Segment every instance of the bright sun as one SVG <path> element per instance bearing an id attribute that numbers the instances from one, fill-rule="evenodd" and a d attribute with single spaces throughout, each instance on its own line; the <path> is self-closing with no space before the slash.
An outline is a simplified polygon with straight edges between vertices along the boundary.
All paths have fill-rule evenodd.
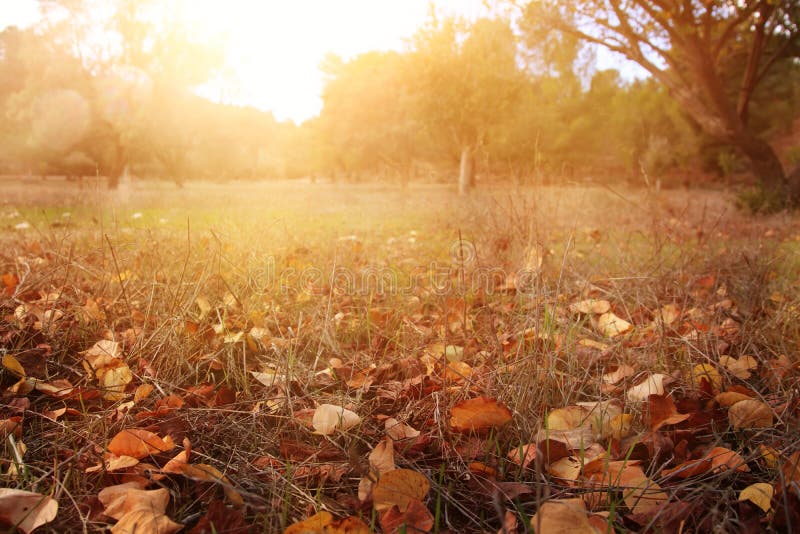
<path id="1" fill-rule="evenodd" d="M 320 94 L 322 82 L 318 67 L 327 52 L 331 52 L 346 58 L 371 50 L 401 49 L 404 43 L 425 21 L 429 11 L 429 0 L 298 0 L 290 2 L 275 0 L 258 1 L 248 0 L 192 0 L 184 15 L 189 24 L 210 35 L 222 33 L 227 37 L 226 69 L 229 75 L 208 84 L 199 91 L 207 97 L 233 103 L 254 105 L 260 108 L 272 110 L 278 119 L 292 119 L 299 122 L 317 114 L 321 107 Z M 443 12 L 473 17 L 482 11 L 481 0 L 439 0 L 435 5 Z"/>

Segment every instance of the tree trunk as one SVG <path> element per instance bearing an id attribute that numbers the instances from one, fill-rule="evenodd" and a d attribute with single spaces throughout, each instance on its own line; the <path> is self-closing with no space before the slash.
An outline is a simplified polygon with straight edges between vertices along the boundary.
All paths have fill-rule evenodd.
<path id="1" fill-rule="evenodd" d="M 474 158 L 472 146 L 466 145 L 462 148 L 460 160 L 460 168 L 458 186 L 459 194 L 463 195 L 468 193 L 474 186 Z"/>
<path id="2" fill-rule="evenodd" d="M 774 150 L 770 144 L 746 130 L 741 134 L 735 137 L 733 143 L 744 155 L 748 159 L 752 172 L 759 179 L 764 190 L 785 197 L 787 205 L 796 205 L 799 199 L 800 185 L 798 178 L 795 174 L 788 175 Z"/>

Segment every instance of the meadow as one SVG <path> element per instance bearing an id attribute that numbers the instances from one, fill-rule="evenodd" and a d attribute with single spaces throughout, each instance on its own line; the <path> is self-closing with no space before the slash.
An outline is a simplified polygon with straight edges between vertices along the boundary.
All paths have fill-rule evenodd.
<path id="1" fill-rule="evenodd" d="M 73 182 L 4 179 L 0 221 L 0 308 L 2 487 L 19 492 L 0 495 L 0 519 L 24 532 L 282 532 L 523 532 L 708 531 L 786 531 L 800 527 L 798 392 L 800 217 L 785 213 L 756 217 L 736 209 L 732 194 L 712 190 L 586 186 L 480 188 L 463 198 L 441 185 L 390 186 L 293 182 L 217 184 L 192 181 L 179 190 L 170 184 L 135 182 L 116 192 Z"/>

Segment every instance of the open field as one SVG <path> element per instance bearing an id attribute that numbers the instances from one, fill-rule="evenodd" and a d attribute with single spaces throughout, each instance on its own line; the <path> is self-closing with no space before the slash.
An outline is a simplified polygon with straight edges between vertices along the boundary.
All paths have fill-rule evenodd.
<path id="1" fill-rule="evenodd" d="M 287 182 L 233 184 L 134 184 L 115 192 L 67 183 L 4 181 L 0 220 L 0 307 L 2 486 L 42 494 L 59 503 L 56 516 L 48 500 L 37 532 L 102 531 L 115 524 L 120 532 L 309 532 L 549 532 L 563 521 L 580 531 L 786 531 L 800 528 L 798 389 L 800 217 L 784 214 L 755 218 L 739 212 L 725 194 L 712 191 L 572 187 L 478 190 L 466 199 L 441 186 L 388 187 Z M 143 513 L 144 492 L 158 492 L 169 503 Z M 768 500 L 740 498 L 741 491 L 754 485 Z M 112 504 L 123 482 L 132 502 Z"/>

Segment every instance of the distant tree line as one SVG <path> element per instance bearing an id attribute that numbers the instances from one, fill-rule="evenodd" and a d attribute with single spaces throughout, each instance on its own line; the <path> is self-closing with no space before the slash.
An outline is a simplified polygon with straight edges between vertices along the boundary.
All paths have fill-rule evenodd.
<path id="1" fill-rule="evenodd" d="M 33 30 L 5 29 L 0 38 L 0 172 L 107 176 L 112 187 L 125 172 L 173 180 L 320 177 L 346 181 L 385 179 L 400 184 L 419 178 L 457 181 L 462 193 L 472 188 L 476 177 L 530 183 L 593 179 L 658 181 L 669 175 L 691 177 L 696 170 L 725 175 L 750 168 L 759 182 L 784 205 L 800 200 L 800 177 L 790 170 L 798 148 L 780 156 L 767 141 L 788 133 L 800 113 L 799 2 L 652 2 L 645 0 L 497 2 L 496 16 L 472 21 L 432 17 L 401 52 L 369 52 L 347 60 L 329 55 L 321 65 L 325 78 L 321 115 L 300 125 L 276 121 L 270 112 L 215 103 L 197 96 L 192 90 L 222 72 L 222 49 L 213 43 L 198 42 L 165 12 L 160 18 L 153 1 L 116 0 L 109 15 L 98 22 L 85 1 L 48 1 L 52 14 Z M 648 78 L 631 81 L 615 70 L 598 70 L 594 53 L 601 46 L 634 61 L 650 73 Z"/>

